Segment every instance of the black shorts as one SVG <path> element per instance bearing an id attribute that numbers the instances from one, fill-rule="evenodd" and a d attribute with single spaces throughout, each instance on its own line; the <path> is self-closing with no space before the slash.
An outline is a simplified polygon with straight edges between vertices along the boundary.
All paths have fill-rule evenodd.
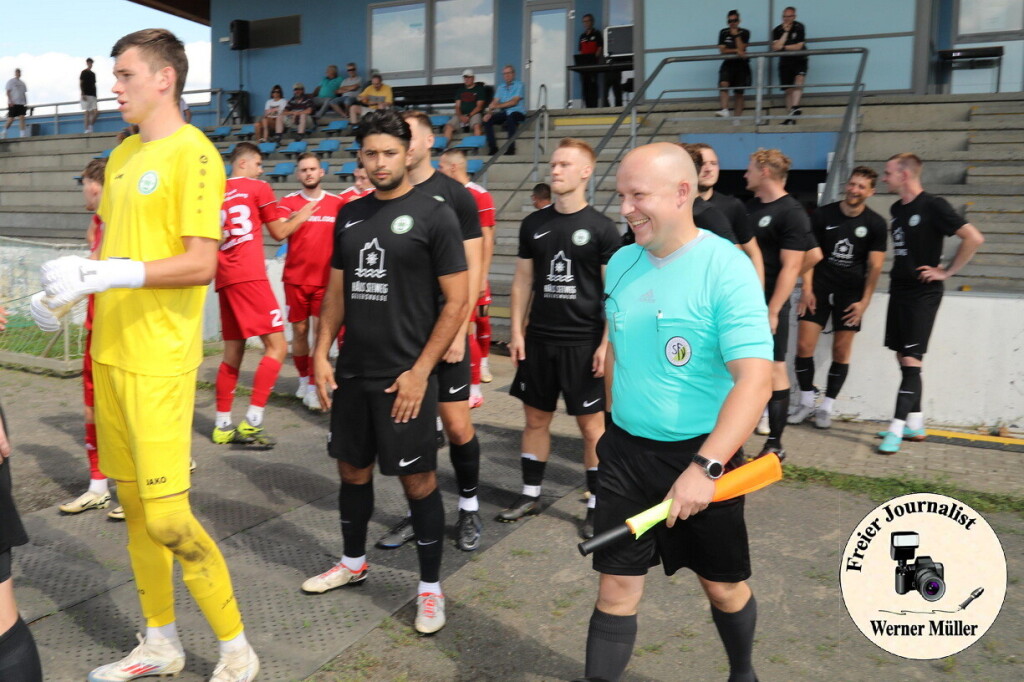
<path id="1" fill-rule="evenodd" d="M 612 575 L 645 575 L 651 567 L 662 563 L 666 575 L 672 575 L 680 568 L 689 568 L 706 580 L 733 583 L 745 580 L 751 576 L 748 540 L 744 517 L 744 497 L 712 503 L 707 509 L 683 521 L 677 520 L 671 530 L 661 522 L 638 539 L 627 538 L 594 553 L 593 570 Z M 628 518 L 661 502 L 675 481 L 701 447 L 707 436 L 676 442 L 661 442 L 634 436 L 612 423 L 598 442 L 597 449 L 601 461 L 595 518 L 595 533 L 599 534 L 622 523 Z"/>
<path id="2" fill-rule="evenodd" d="M 718 77 L 720 83 L 724 82 L 729 84 L 729 86 L 738 90 L 745 87 L 749 87 L 752 81 L 749 63 L 745 60 L 736 59 L 723 62 L 720 67 Z"/>
<path id="3" fill-rule="evenodd" d="M 392 476 L 436 471 L 436 452 L 435 431 L 437 411 L 437 379 L 432 375 L 429 379 L 418 418 L 403 424 L 395 423 L 390 414 L 396 395 L 384 390 L 394 383 L 394 379 L 341 379 L 334 393 L 328 447 L 328 455 L 361 469 L 372 466 L 376 460 L 382 474 Z"/>
<path id="4" fill-rule="evenodd" d="M 13 104 L 8 107 L 8 118 L 12 118 L 24 116 L 27 114 L 27 106 L 19 104 Z"/>
<path id="5" fill-rule="evenodd" d="M 807 311 L 799 317 L 799 321 L 806 321 L 815 323 L 824 328 L 831 317 L 833 331 L 845 331 L 860 332 L 861 325 L 848 325 L 843 320 L 846 308 L 852 304 L 861 301 L 863 290 L 844 289 L 818 284 L 817 279 L 813 285 L 816 302 L 816 308 L 814 313 Z"/>
<path id="6" fill-rule="evenodd" d="M 924 288 L 902 289 L 894 288 L 890 291 L 885 334 L 885 344 L 888 348 L 905 356 L 921 359 L 927 351 L 929 339 L 942 298 L 943 290 L 940 286 Z"/>
<path id="7" fill-rule="evenodd" d="M 587 345 L 573 346 L 557 346 L 527 336 L 525 347 L 526 359 L 519 362 L 515 377 L 510 388 L 510 395 L 519 399 L 526 405 L 545 412 L 554 412 L 557 408 L 558 395 L 562 394 L 569 415 L 585 415 L 604 411 L 604 379 L 594 377 L 592 369 L 593 355 L 599 345 L 599 340 Z"/>
<path id="8" fill-rule="evenodd" d="M 773 336 L 774 352 L 774 361 L 779 362 L 783 362 L 786 360 L 788 345 L 791 304 L 788 300 L 780 310 L 776 332 Z"/>
<path id="9" fill-rule="evenodd" d="M 808 67 L 808 60 L 805 58 L 784 58 L 779 60 L 779 74 L 780 84 L 784 86 L 794 85 L 797 76 L 802 75 L 806 75 Z"/>
<path id="10" fill-rule="evenodd" d="M 442 361 L 438 363 L 435 373 L 437 379 L 438 403 L 468 401 L 470 397 L 471 363 L 467 334 L 465 338 L 466 342 L 463 360 L 457 363 L 449 363 Z"/>
<path id="11" fill-rule="evenodd" d="M 9 459 L 0 458 L 0 554 L 15 546 L 26 544 L 28 539 L 14 503 Z M 11 437 L 1 406 L 0 409 L 0 421 L 3 425 L 9 441 Z"/>

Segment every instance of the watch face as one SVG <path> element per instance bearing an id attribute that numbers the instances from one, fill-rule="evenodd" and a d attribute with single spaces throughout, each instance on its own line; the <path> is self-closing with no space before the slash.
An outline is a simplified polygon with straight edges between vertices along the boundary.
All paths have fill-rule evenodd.
<path id="1" fill-rule="evenodd" d="M 713 479 L 717 479 L 722 475 L 724 470 L 724 466 L 720 463 L 716 461 L 712 461 L 708 463 L 706 470 L 709 476 Z"/>

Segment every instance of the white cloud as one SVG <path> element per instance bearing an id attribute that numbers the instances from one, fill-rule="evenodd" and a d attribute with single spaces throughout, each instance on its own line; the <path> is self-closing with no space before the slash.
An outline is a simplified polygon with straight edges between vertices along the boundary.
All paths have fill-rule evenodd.
<path id="1" fill-rule="evenodd" d="M 79 56 L 56 52 L 33 54 L 23 52 L 15 56 L 0 56 L 0 82 L 4 83 L 13 76 L 15 67 L 22 70 L 22 78 L 28 89 L 28 100 L 30 105 L 74 101 L 74 106 L 61 106 L 61 111 L 77 110 L 77 103 L 80 96 L 78 75 L 85 66 L 85 57 L 90 56 L 95 60 L 93 68 L 97 75 L 97 93 L 100 98 L 112 96 L 110 89 L 115 81 L 112 74 L 114 59 L 101 55 L 83 55 Z M 210 88 L 211 60 L 211 46 L 209 40 L 185 44 L 189 62 L 189 72 L 185 90 Z M 50 109 L 37 112 L 42 114 L 53 113 Z"/>

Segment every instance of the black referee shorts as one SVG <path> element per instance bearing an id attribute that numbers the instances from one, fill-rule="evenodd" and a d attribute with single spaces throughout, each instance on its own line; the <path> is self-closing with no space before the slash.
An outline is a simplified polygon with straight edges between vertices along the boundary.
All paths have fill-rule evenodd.
<path id="1" fill-rule="evenodd" d="M 645 575 L 650 567 L 662 564 L 667 576 L 686 566 L 709 581 L 734 583 L 746 580 L 751 574 L 748 540 L 744 517 L 744 497 L 712 503 L 707 509 L 683 521 L 677 520 L 671 529 L 660 523 L 638 539 L 627 538 L 594 553 L 593 569 L 604 574 L 632 576 Z M 601 462 L 595 519 L 595 534 L 603 532 L 663 500 L 672 485 L 702 445 L 707 436 L 676 442 L 661 442 L 634 436 L 611 423 L 598 443 L 597 450 Z"/>
<path id="2" fill-rule="evenodd" d="M 406 423 L 396 423 L 390 414 L 397 393 L 385 393 L 385 389 L 394 384 L 394 379 L 370 379 L 360 378 L 340 380 L 333 397 L 327 454 L 360 469 L 371 467 L 377 460 L 382 474 L 392 476 L 422 473 L 436 470 L 436 455 L 437 379 L 432 375 L 429 380 L 418 417 Z"/>
<path id="3" fill-rule="evenodd" d="M 905 356 L 921 359 L 926 352 L 936 316 L 941 303 L 943 292 L 943 288 L 930 286 L 926 288 L 902 289 L 892 288 L 889 300 L 885 336 L 885 345 L 890 349 Z"/>
<path id="4" fill-rule="evenodd" d="M 818 285 L 816 281 L 813 286 L 816 303 L 815 311 L 813 313 L 809 310 L 799 317 L 799 320 L 812 322 L 824 328 L 831 317 L 833 331 L 847 331 L 860 332 L 861 325 L 848 325 L 843 320 L 846 308 L 852 304 L 859 302 L 864 290 L 841 289 Z"/>
<path id="5" fill-rule="evenodd" d="M 719 83 L 726 83 L 731 87 L 735 89 L 733 91 L 736 95 L 742 93 L 742 89 L 750 86 L 752 80 L 750 67 L 748 61 L 737 59 L 723 62 L 720 67 L 718 75 Z"/>
<path id="6" fill-rule="evenodd" d="M 592 368 L 593 356 L 601 341 L 597 340 L 590 344 L 579 346 L 558 346 L 527 337 L 525 344 L 526 359 L 519 362 L 509 394 L 519 399 L 526 405 L 545 412 L 555 412 L 559 393 L 563 395 L 568 414 L 576 416 L 596 413 L 604 410 L 604 378 L 595 378 Z"/>
<path id="7" fill-rule="evenodd" d="M 471 365 L 470 354 L 468 343 L 469 339 L 468 334 L 465 338 L 465 346 L 463 360 L 457 363 L 449 363 L 442 361 L 437 364 L 435 373 L 438 383 L 438 403 L 468 401 L 470 397 Z"/>

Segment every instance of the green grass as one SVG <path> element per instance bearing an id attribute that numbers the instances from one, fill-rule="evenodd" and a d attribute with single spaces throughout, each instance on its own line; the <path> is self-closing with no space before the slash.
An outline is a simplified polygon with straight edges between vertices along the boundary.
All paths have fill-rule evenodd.
<path id="1" fill-rule="evenodd" d="M 784 469 L 784 481 L 818 483 L 849 492 L 864 494 L 878 503 L 900 495 L 919 493 L 923 490 L 956 498 L 980 512 L 1009 512 L 1024 516 L 1024 498 L 1009 495 L 966 490 L 947 483 L 904 477 L 877 478 L 830 472 L 814 468 L 785 464 Z"/>

